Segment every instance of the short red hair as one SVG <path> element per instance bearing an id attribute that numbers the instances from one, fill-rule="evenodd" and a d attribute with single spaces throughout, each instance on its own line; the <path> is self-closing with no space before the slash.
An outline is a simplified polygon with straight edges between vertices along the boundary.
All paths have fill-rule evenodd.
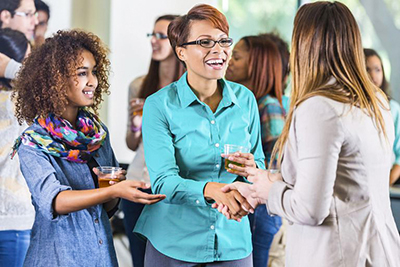
<path id="1" fill-rule="evenodd" d="M 177 18 L 170 23 L 168 29 L 168 37 L 174 52 L 176 54 L 175 47 L 179 46 L 188 41 L 192 21 L 200 21 L 204 20 L 208 21 L 216 28 L 229 35 L 229 26 L 226 17 L 217 9 L 209 5 L 202 4 L 193 7 L 187 14 Z"/>

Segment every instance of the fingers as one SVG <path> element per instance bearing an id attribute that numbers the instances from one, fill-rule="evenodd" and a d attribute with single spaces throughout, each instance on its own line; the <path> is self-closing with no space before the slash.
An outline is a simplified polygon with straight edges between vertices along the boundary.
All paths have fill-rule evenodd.
<path id="1" fill-rule="evenodd" d="M 98 176 L 99 176 L 100 172 L 95 166 L 93 169 L 92 167 L 92 171 Z"/>
<path id="2" fill-rule="evenodd" d="M 125 171 L 127 170 L 122 170 L 116 173 L 116 178 L 120 180 L 121 181 L 126 180 L 126 176 L 125 176 L 127 172 Z"/>
<path id="3" fill-rule="evenodd" d="M 245 172 L 246 168 L 238 166 L 234 164 L 231 163 L 227 166 L 230 167 L 226 170 L 230 173 L 245 177 L 247 177 L 249 175 L 246 171 Z"/>
<path id="4" fill-rule="evenodd" d="M 255 183 L 257 182 L 259 178 L 267 178 L 268 176 L 268 171 L 255 168 L 247 168 L 246 171 L 249 175 L 247 176 L 247 180 L 253 183 Z"/>
<path id="5" fill-rule="evenodd" d="M 254 208 L 249 202 L 246 198 L 245 201 L 246 202 L 241 203 L 241 205 L 242 209 L 248 213 L 249 213 L 253 214 L 254 212 Z"/>
<path id="6" fill-rule="evenodd" d="M 256 179 L 254 175 L 249 175 L 246 177 L 249 182 L 254 183 L 255 179 Z"/>
<path id="7" fill-rule="evenodd" d="M 227 206 L 222 205 L 222 208 L 220 212 L 229 220 L 231 219 L 231 214 L 230 214 Z"/>
<path id="8" fill-rule="evenodd" d="M 228 184 L 221 188 L 221 191 L 225 193 L 226 193 L 232 190 L 237 190 L 236 186 L 233 182 L 233 184 Z"/>
<path id="9" fill-rule="evenodd" d="M 238 207 L 237 213 L 233 213 L 234 216 L 238 216 L 242 217 L 247 215 L 249 210 L 252 209 L 251 205 L 247 202 L 245 198 L 237 191 L 233 191 L 233 194 L 235 202 L 239 204 Z M 242 207 L 246 207 L 245 209 Z"/>
<path id="10" fill-rule="evenodd" d="M 244 166 L 245 167 L 256 167 L 255 161 L 254 160 L 254 156 L 250 153 L 246 153 L 236 152 L 232 154 L 221 154 L 221 157 L 237 163 Z"/>
<path id="11" fill-rule="evenodd" d="M 163 200 L 165 198 L 154 199 L 150 200 L 145 198 L 134 198 L 132 201 L 136 203 L 138 203 L 148 205 L 154 204 L 158 202 Z"/>
<path id="12" fill-rule="evenodd" d="M 143 192 L 139 190 L 134 190 L 136 191 L 132 194 L 135 199 L 146 200 L 151 201 L 155 201 L 157 202 L 166 198 L 166 196 L 165 195 L 157 194 L 150 194 Z"/>

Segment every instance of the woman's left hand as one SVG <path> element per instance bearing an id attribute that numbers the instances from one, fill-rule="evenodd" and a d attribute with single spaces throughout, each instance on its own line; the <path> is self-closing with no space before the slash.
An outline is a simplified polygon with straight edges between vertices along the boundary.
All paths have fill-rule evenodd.
<path id="1" fill-rule="evenodd" d="M 231 173 L 236 174 L 240 176 L 246 177 L 249 175 L 246 171 L 247 168 L 257 168 L 254 158 L 253 154 L 249 153 L 246 153 L 236 152 L 232 154 L 221 154 L 221 157 L 225 158 L 225 160 L 228 160 L 239 164 L 240 165 L 236 165 L 232 163 L 229 164 L 228 167 L 227 171 Z"/>
<path id="2" fill-rule="evenodd" d="M 254 192 L 251 195 L 251 197 L 257 199 L 260 205 L 261 204 L 266 204 L 267 200 L 268 200 L 269 192 L 274 182 L 278 180 L 282 180 L 282 177 L 280 173 L 272 173 L 267 170 L 265 170 L 254 168 L 246 168 L 246 172 L 250 175 L 247 176 L 248 181 L 249 181 L 253 183 L 252 187 Z"/>

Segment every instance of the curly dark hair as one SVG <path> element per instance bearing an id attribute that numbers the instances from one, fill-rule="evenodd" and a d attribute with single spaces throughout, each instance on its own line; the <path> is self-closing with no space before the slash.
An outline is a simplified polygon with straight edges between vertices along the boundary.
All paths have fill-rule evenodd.
<path id="1" fill-rule="evenodd" d="M 103 101 L 102 94 L 105 93 L 109 94 L 109 86 L 108 77 L 110 70 L 110 63 L 107 57 L 108 50 L 97 35 L 79 30 L 71 30 L 67 31 L 59 31 L 50 38 L 46 39 L 45 43 L 41 46 L 33 50 L 29 57 L 25 61 L 15 81 L 13 89 L 13 97 L 16 101 L 16 111 L 15 115 L 20 123 L 26 121 L 29 125 L 33 122 L 36 116 L 46 116 L 50 113 L 60 116 L 64 112 L 68 102 L 67 97 L 68 79 L 75 75 L 76 70 L 84 59 L 80 57 L 81 50 L 86 50 L 92 53 L 96 62 L 98 85 L 95 91 L 94 98 L 94 104 L 90 107 L 96 114 L 101 102 Z"/>

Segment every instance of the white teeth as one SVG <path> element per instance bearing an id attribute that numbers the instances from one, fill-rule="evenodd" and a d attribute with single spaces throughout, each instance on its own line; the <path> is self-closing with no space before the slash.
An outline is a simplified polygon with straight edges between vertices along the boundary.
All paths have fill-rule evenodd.
<path id="1" fill-rule="evenodd" d="M 223 64 L 223 60 L 221 59 L 217 59 L 219 60 L 210 60 L 205 63 L 209 64 Z"/>
<path id="2" fill-rule="evenodd" d="M 85 91 L 84 94 L 89 95 L 93 95 L 93 92 L 91 91 Z"/>

